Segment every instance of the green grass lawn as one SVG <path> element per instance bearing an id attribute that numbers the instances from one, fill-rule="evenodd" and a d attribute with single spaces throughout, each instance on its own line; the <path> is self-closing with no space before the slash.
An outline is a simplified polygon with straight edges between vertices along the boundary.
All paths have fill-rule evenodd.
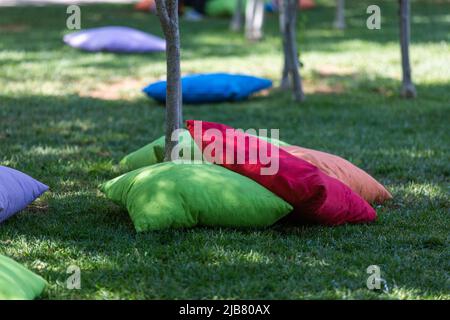
<path id="1" fill-rule="evenodd" d="M 88 54 L 64 46 L 61 39 L 65 32 L 65 7 L 0 8 L 0 164 L 17 168 L 50 185 L 51 191 L 25 211 L 0 225 L 0 253 L 10 256 L 46 278 L 51 285 L 43 298 L 50 299 L 237 298 L 450 299 L 449 231 L 450 87 L 449 44 L 450 4 L 443 1 L 413 1 L 411 63 L 419 97 L 415 101 L 398 98 L 401 71 L 397 29 L 396 1 L 382 1 L 382 30 L 369 30 L 365 27 L 366 9 L 372 1 L 348 0 L 348 29 L 344 32 L 331 29 L 334 12 L 333 1 L 324 0 L 301 18 L 299 39 L 307 99 L 303 104 L 293 103 L 290 94 L 275 90 L 245 102 L 184 107 L 184 118 L 222 122 L 240 128 L 280 128 L 281 139 L 293 144 L 339 154 L 369 172 L 392 191 L 395 200 L 376 208 L 380 219 L 372 225 L 329 227 L 290 227 L 279 225 L 263 230 L 243 230 L 199 228 L 137 234 L 126 211 L 112 204 L 97 189 L 98 184 L 118 175 L 117 163 L 122 157 L 163 134 L 164 108 L 143 96 L 140 89 L 149 83 L 165 76 L 165 54 L 136 55 Z M 182 22 L 182 73 L 220 71 L 249 73 L 270 78 L 279 83 L 282 58 L 276 17 L 268 18 L 265 41 L 248 44 L 241 35 L 228 31 L 228 19 L 210 19 L 196 23 Z M 134 12 L 129 6 L 98 5 L 82 7 L 82 26 L 127 25 L 161 35 L 160 25 L 154 16 Z M 366 287 L 368 265 L 379 265 L 390 290 L 386 293 L 370 291 Z M 66 290 L 66 270 L 71 264 L 81 267 L 82 290 Z"/>

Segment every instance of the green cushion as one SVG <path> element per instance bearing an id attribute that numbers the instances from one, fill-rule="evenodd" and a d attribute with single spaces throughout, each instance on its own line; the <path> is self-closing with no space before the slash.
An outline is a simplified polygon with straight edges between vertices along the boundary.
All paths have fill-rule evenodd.
<path id="1" fill-rule="evenodd" d="M 291 211 L 292 207 L 282 199 L 252 180 L 220 166 L 209 164 L 177 164 L 173 162 L 165 162 L 156 165 L 139 169 L 123 175 L 103 184 L 99 188 L 111 200 L 122 205 L 128 210 L 135 227 L 138 232 L 153 230 L 199 226 L 245 227 L 263 227 L 271 225 Z"/>
<path id="2" fill-rule="evenodd" d="M 162 136 L 151 143 L 139 149 L 124 157 L 120 162 L 120 168 L 124 171 L 130 171 L 162 162 L 163 162 L 164 158 L 165 140 L 165 136 Z M 197 146 L 191 136 L 188 130 L 183 130 L 179 136 L 179 140 L 182 145 L 181 148 L 184 149 L 194 150 L 194 148 L 199 150 Z M 180 154 L 182 157 L 182 152 Z"/>
<path id="3" fill-rule="evenodd" d="M 9 258 L 2 255 L 0 255 L 0 300 L 31 300 L 40 296 L 47 285 L 47 283 L 44 279 L 30 271 L 20 264 Z"/>
<path id="4" fill-rule="evenodd" d="M 237 0 L 209 0 L 206 5 L 206 9 L 205 9 L 208 16 L 229 16 L 233 14 L 236 9 L 237 4 Z M 245 7 L 246 1 L 244 1 L 243 6 L 243 7 L 245 11 Z"/>
<path id="5" fill-rule="evenodd" d="M 151 143 L 124 157 L 120 162 L 120 167 L 123 173 L 125 172 L 133 170 L 163 162 L 164 158 L 165 140 L 165 136 L 162 136 Z M 180 143 L 182 144 L 181 148 L 186 150 L 196 150 L 200 153 L 197 145 L 192 138 L 188 130 L 183 130 L 179 137 Z M 258 137 L 271 143 L 281 146 L 290 146 L 290 144 L 277 139 L 258 136 Z M 191 151 L 191 160 L 193 160 L 193 156 L 195 153 Z M 182 155 L 181 151 L 180 155 Z"/>

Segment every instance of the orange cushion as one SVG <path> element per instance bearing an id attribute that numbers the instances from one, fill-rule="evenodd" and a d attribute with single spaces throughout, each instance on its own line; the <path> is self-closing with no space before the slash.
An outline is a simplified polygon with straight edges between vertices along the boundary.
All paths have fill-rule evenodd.
<path id="1" fill-rule="evenodd" d="M 315 4 L 313 0 L 299 0 L 299 4 L 300 8 L 305 10 L 306 9 L 311 9 L 315 7 Z"/>
<path id="2" fill-rule="evenodd" d="M 295 156 L 304 160 L 314 165 L 326 174 L 344 183 L 368 202 L 371 203 L 382 203 L 387 200 L 392 199 L 392 195 L 387 191 L 385 187 L 364 171 L 341 157 L 323 152 L 296 146 L 286 146 L 281 148 Z"/>

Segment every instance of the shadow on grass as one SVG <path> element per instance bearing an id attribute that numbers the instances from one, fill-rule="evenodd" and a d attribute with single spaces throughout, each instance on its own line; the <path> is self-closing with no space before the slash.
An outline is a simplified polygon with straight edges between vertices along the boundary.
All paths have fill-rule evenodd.
<path id="1" fill-rule="evenodd" d="M 47 297 L 77 298 L 81 294 L 85 297 L 111 298 L 127 296 L 131 298 L 175 298 L 179 299 L 230 298 L 277 298 L 291 299 L 308 298 L 405 298 L 405 294 L 411 298 L 447 294 L 440 281 L 445 281 L 445 274 L 436 274 L 426 269 L 430 266 L 426 261 L 431 255 L 440 253 L 445 247 L 445 239 L 424 237 L 398 236 L 388 233 L 393 230 L 386 226 L 349 226 L 337 228 L 321 228 L 297 229 L 296 234 L 279 234 L 276 230 L 242 231 L 198 228 L 193 230 L 173 230 L 133 235 L 124 234 L 121 229 L 112 231 L 111 237 L 105 238 L 103 232 L 90 239 L 82 235 L 79 241 L 55 240 L 60 248 L 69 248 L 62 266 L 68 266 L 75 263 L 81 268 L 82 288 L 81 292 L 65 290 L 67 275 L 64 268 L 52 266 L 61 264 L 61 257 L 57 262 L 53 252 L 41 253 L 40 258 L 48 263 L 49 269 L 41 271 L 52 284 Z M 367 290 L 365 285 L 368 275 L 365 268 L 375 263 L 380 266 L 391 291 L 387 294 Z M 95 267 L 88 263 L 92 260 L 96 261 Z"/>

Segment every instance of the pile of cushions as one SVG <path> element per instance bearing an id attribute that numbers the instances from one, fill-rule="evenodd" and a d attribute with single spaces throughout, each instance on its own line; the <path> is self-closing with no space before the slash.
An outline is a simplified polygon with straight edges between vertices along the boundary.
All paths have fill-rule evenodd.
<path id="1" fill-rule="evenodd" d="M 48 186 L 45 185 L 25 174 L 11 168 L 0 166 L 0 223 L 7 219 L 18 212 L 24 209 L 46 191 L 48 190 Z"/>
<path id="2" fill-rule="evenodd" d="M 201 130 L 194 130 L 195 121 L 187 121 L 187 127 L 195 140 L 200 142 L 202 151 L 212 142 L 217 139 L 217 136 L 209 136 L 208 132 L 219 132 L 222 137 L 226 137 L 226 130 L 233 132 L 237 139 L 220 139 L 219 150 L 231 150 L 235 160 L 238 154 L 244 154 L 246 161 L 253 154 L 259 154 L 259 150 L 252 150 L 262 148 L 268 151 L 272 159 L 270 164 L 262 163 L 259 158 L 256 162 L 247 161 L 241 164 L 236 161 L 229 163 L 225 160 L 227 153 L 215 154 L 205 160 L 219 164 L 231 170 L 248 177 L 269 189 L 292 205 L 295 209 L 290 215 L 289 220 L 300 223 L 316 223 L 328 225 L 337 225 L 345 223 L 361 223 L 374 221 L 376 217 L 376 212 L 366 201 L 344 184 L 338 180 L 325 174 L 314 165 L 283 150 L 260 139 L 256 145 L 249 143 L 249 136 L 225 125 L 207 122 L 199 122 L 198 126 Z M 270 168 L 273 163 L 278 163 L 276 174 L 263 174 L 264 169 Z M 245 145 L 235 143 L 241 138 L 246 141 Z M 206 158 L 208 153 L 204 154 Z"/>
<path id="3" fill-rule="evenodd" d="M 89 29 L 72 33 L 64 36 L 63 41 L 68 45 L 75 48 L 91 52 L 99 52 L 103 51 L 121 53 L 139 53 L 158 52 L 165 51 L 166 47 L 166 43 L 164 39 L 158 37 L 129 27 L 113 26 L 108 26 L 106 27 L 102 27 Z"/>
<path id="4" fill-rule="evenodd" d="M 128 209 L 137 230 L 142 231 L 195 226 L 252 227 L 269 226 L 281 219 L 296 224 L 312 223 L 326 225 L 338 225 L 346 223 L 367 223 L 376 220 L 376 212 L 368 203 L 381 203 L 391 198 L 390 194 L 384 187 L 368 174 L 344 159 L 322 152 L 290 145 L 282 141 L 249 135 L 224 125 L 210 122 L 196 122 L 201 125 L 201 130 L 194 130 L 196 121 L 187 121 L 187 129 L 180 134 L 181 149 L 193 152 L 187 158 L 191 158 L 195 150 L 200 153 L 211 146 L 212 141 L 220 141 L 219 147 L 223 150 L 231 150 L 235 160 L 238 153 L 243 154 L 246 161 L 229 163 L 225 161 L 225 154 L 215 150 L 211 153 L 202 153 L 206 161 L 200 164 L 186 163 L 163 162 L 165 138 L 161 137 L 150 144 L 125 157 L 120 164 L 123 171 L 133 170 L 100 186 L 101 191 L 110 199 Z M 248 160 L 253 151 L 258 155 L 260 147 L 267 151 L 272 160 L 278 163 L 278 169 L 274 174 L 264 175 L 261 169 L 267 168 L 271 165 L 260 161 L 252 162 Z M 225 137 L 218 140 L 213 136 L 208 136 L 209 128 Z M 232 131 L 237 139 L 226 139 L 225 133 L 227 129 Z M 246 143 L 242 146 L 236 143 L 240 139 Z M 250 144 L 250 139 L 256 140 L 257 144 Z"/>
<path id="5" fill-rule="evenodd" d="M 182 78 L 182 98 L 184 103 L 193 104 L 209 103 L 231 101 L 240 101 L 246 99 L 251 95 L 259 91 L 272 87 L 272 81 L 267 79 L 244 75 L 221 73 L 212 73 L 210 74 L 199 74 L 186 76 Z M 167 84 L 165 80 L 151 84 L 143 89 L 144 93 L 159 102 L 164 103 L 166 99 L 166 92 Z"/>
<path id="6" fill-rule="evenodd" d="M 43 292 L 47 285 L 47 282 L 41 277 L 32 272 L 10 258 L 0 255 L 0 300 L 31 300 L 40 296 Z"/>

